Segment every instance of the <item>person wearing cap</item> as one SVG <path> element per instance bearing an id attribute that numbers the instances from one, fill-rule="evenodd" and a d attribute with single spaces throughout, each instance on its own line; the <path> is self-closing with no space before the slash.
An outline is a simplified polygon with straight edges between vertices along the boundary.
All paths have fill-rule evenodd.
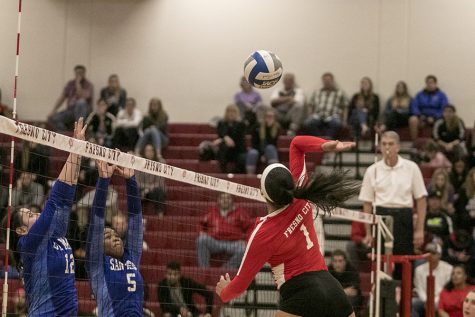
<path id="1" fill-rule="evenodd" d="M 374 204 L 376 208 L 376 214 L 383 216 L 393 216 L 393 255 L 410 255 L 414 253 L 414 247 L 418 248 L 422 247 L 424 236 L 424 227 L 427 204 L 426 200 L 427 192 L 421 171 L 415 163 L 398 155 L 400 148 L 400 142 L 399 135 L 393 131 L 387 131 L 382 134 L 381 149 L 383 159 L 373 164 L 366 170 L 358 200 L 363 201 L 363 212 L 372 213 Z M 367 224 L 365 241 L 366 245 L 372 243 L 371 231 Z M 416 226 L 413 226 L 413 212 L 414 200 L 416 200 L 417 216 Z M 400 279 L 401 269 L 396 265 L 395 278 Z"/>
<path id="2" fill-rule="evenodd" d="M 442 206 L 442 192 L 435 190 L 431 190 L 428 194 L 428 204 L 427 213 L 425 221 L 425 230 L 426 235 L 429 235 L 431 240 L 438 238 L 442 240 L 445 246 L 447 246 L 450 238 L 454 231 L 453 227 L 453 223 L 452 219 L 448 216 L 447 212 Z M 446 251 L 442 253 L 446 256 Z"/>
<path id="3" fill-rule="evenodd" d="M 435 307 L 437 307 L 440 294 L 445 284 L 450 281 L 451 275 L 453 268 L 451 265 L 441 259 L 442 252 L 442 248 L 440 244 L 433 242 L 426 244 L 425 251 L 430 253 L 431 255 L 426 263 L 420 265 L 415 269 L 414 282 L 414 289 L 417 296 L 412 299 L 412 310 L 411 317 L 421 317 L 425 316 L 425 304 L 427 300 L 427 277 L 429 274 L 429 266 L 432 265 L 435 283 L 434 296 Z"/>

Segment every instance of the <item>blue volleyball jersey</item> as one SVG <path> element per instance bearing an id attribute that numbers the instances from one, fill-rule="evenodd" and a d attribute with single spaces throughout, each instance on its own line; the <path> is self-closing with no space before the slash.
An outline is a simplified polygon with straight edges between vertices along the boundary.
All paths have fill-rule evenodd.
<path id="1" fill-rule="evenodd" d="M 124 256 L 120 259 L 116 259 L 104 254 L 104 215 L 109 179 L 99 178 L 89 220 L 89 224 L 87 240 L 86 265 L 91 285 L 98 307 L 98 315 L 112 317 L 127 316 L 131 317 L 143 316 L 143 301 L 144 295 L 143 280 L 139 270 L 143 239 L 143 230 L 140 195 L 136 179 L 133 177 L 126 180 L 127 192 L 128 218 L 128 229 L 124 249 Z"/>
<path id="2" fill-rule="evenodd" d="M 72 250 L 66 238 L 71 208 L 73 202 L 76 186 L 67 184 L 56 180 L 44 209 L 27 234 L 19 239 L 18 245 L 23 265 L 23 273 L 30 317 L 42 316 L 76 316 L 78 304 L 75 282 L 74 261 Z"/>

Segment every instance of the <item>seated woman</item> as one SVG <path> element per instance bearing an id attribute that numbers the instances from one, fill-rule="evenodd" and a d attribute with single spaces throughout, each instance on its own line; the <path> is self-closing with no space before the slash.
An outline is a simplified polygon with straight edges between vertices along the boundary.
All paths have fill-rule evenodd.
<path id="1" fill-rule="evenodd" d="M 156 150 L 156 154 L 158 158 L 162 158 L 162 150 L 168 143 L 168 115 L 163 108 L 161 100 L 157 98 L 152 98 L 149 103 L 149 107 L 148 114 L 143 119 L 139 132 L 140 136 L 135 147 L 135 153 L 141 153 L 144 149 L 147 143 L 152 143 Z"/>
<path id="2" fill-rule="evenodd" d="M 348 118 L 350 126 L 352 126 L 356 135 L 363 136 L 370 130 L 374 128 L 379 115 L 380 105 L 379 100 L 379 96 L 373 92 L 373 85 L 371 79 L 368 77 L 361 78 L 360 91 L 353 96 L 349 108 L 349 113 Z"/>
<path id="3" fill-rule="evenodd" d="M 87 137 L 90 142 L 96 143 L 103 146 L 110 147 L 112 146 L 112 141 L 114 133 L 115 123 L 116 119 L 114 115 L 108 112 L 107 109 L 108 105 L 104 99 L 98 99 L 96 111 L 90 114 L 86 121 L 88 125 L 87 132 Z"/>
<path id="4" fill-rule="evenodd" d="M 464 300 L 466 296 L 470 291 L 475 290 L 475 286 L 467 284 L 467 275 L 465 267 L 462 265 L 456 265 L 453 269 L 451 279 L 444 288 L 441 293 L 439 298 L 439 302 L 437 311 L 439 317 L 456 317 L 463 316 L 462 308 Z"/>
<path id="5" fill-rule="evenodd" d="M 275 111 L 272 109 L 268 109 L 265 114 L 264 122 L 260 123 L 253 129 L 252 140 L 252 148 L 246 153 L 246 174 L 254 174 L 259 160 L 268 164 L 277 163 L 279 162 L 278 157 L 277 141 L 281 130 L 280 124 L 276 121 Z"/>
<path id="6" fill-rule="evenodd" d="M 100 94 L 100 98 L 106 102 L 107 106 L 107 112 L 113 115 L 113 116 L 117 116 L 119 110 L 124 109 L 127 96 L 126 90 L 121 87 L 118 75 L 112 73 L 109 77 L 107 86 L 101 90 Z"/>
<path id="7" fill-rule="evenodd" d="M 136 179 L 140 186 L 142 199 L 145 199 L 153 203 L 155 212 L 160 216 L 163 216 L 165 209 L 166 194 L 165 181 L 162 177 L 149 173 L 142 172 L 137 170 L 136 172 Z M 143 150 L 140 154 L 143 158 L 154 161 L 160 161 L 160 158 L 157 156 L 157 152 L 153 144 L 147 144 Z"/>
<path id="8" fill-rule="evenodd" d="M 443 113 L 443 117 L 435 122 L 433 129 L 433 138 L 442 148 L 444 152 L 448 155 L 448 157 L 453 159 L 466 157 L 467 151 L 464 140 L 465 138 L 465 127 L 463 122 L 456 114 L 456 108 L 450 104 L 445 106 Z"/>
<path id="9" fill-rule="evenodd" d="M 395 130 L 399 128 L 408 126 L 409 114 L 410 106 L 412 98 L 409 94 L 408 90 L 407 85 L 404 81 L 400 81 L 396 84 L 396 88 L 394 93 L 387 102 L 384 114 L 385 119 L 384 123 L 381 127 L 381 131 L 390 130 Z"/>
<path id="10" fill-rule="evenodd" d="M 259 116 L 257 113 L 259 108 L 259 106 L 262 102 L 262 97 L 258 92 L 253 89 L 252 85 L 248 83 L 244 76 L 242 76 L 240 82 L 241 91 L 235 94 L 234 99 L 234 103 L 239 107 L 241 118 L 243 118 L 244 123 L 249 127 L 253 127 L 256 123 Z"/>
<path id="11" fill-rule="evenodd" d="M 428 192 L 432 191 L 435 192 L 440 193 L 442 207 L 447 211 L 449 215 L 453 215 L 455 210 L 454 207 L 454 191 L 453 187 L 450 183 L 447 171 L 444 169 L 440 168 L 435 170 L 432 176 L 431 181 L 427 188 Z"/>
<path id="12" fill-rule="evenodd" d="M 216 157 L 219 162 L 222 173 L 227 173 L 228 169 L 228 163 L 235 163 L 234 173 L 243 173 L 245 169 L 245 157 L 246 153 L 245 142 L 245 125 L 241 120 L 239 110 L 236 105 L 230 105 L 226 107 L 224 119 L 220 120 L 217 127 L 218 138 L 212 142 L 218 148 Z"/>

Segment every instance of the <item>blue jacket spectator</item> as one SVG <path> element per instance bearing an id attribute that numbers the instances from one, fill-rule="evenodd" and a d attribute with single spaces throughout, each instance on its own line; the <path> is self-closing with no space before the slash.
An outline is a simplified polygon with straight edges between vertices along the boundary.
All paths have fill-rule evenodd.
<path id="1" fill-rule="evenodd" d="M 432 126 L 434 122 L 442 117 L 444 107 L 448 104 L 448 99 L 445 93 L 438 88 L 437 83 L 437 78 L 432 75 L 428 75 L 425 81 L 426 87 L 415 96 L 411 103 L 410 110 L 411 116 L 409 122 L 411 137 L 414 141 L 417 137 L 419 128 L 428 125 Z"/>

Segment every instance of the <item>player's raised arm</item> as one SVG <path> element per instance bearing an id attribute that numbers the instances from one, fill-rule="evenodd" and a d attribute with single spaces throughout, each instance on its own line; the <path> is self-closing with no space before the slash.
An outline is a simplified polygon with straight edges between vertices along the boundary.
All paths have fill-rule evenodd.
<path id="1" fill-rule="evenodd" d="M 106 207 L 106 203 L 110 178 L 114 172 L 115 166 L 108 165 L 106 162 L 100 161 L 96 161 L 99 173 L 99 178 L 97 181 L 94 199 L 90 212 L 86 247 L 86 268 L 88 272 L 91 283 L 98 283 L 104 279 L 98 275 L 103 274 L 104 244 L 104 229 L 105 223 L 104 216 Z"/>
<path id="2" fill-rule="evenodd" d="M 129 168 L 117 168 L 118 173 L 126 179 L 127 197 L 128 219 L 128 226 L 127 237 L 125 243 L 125 249 L 129 251 L 129 253 L 132 257 L 135 264 L 139 264 L 142 251 L 143 237 L 143 231 L 142 212 L 140 190 L 134 175 L 134 170 Z"/>
<path id="3" fill-rule="evenodd" d="M 262 220 L 255 228 L 250 236 L 242 262 L 238 272 L 234 279 L 231 282 L 229 275 L 222 276 L 216 287 L 216 293 L 219 295 L 223 302 L 227 302 L 237 297 L 247 289 L 257 273 L 258 273 L 271 256 L 274 250 L 269 247 L 269 236 L 262 231 L 258 231 L 266 220 Z"/>

